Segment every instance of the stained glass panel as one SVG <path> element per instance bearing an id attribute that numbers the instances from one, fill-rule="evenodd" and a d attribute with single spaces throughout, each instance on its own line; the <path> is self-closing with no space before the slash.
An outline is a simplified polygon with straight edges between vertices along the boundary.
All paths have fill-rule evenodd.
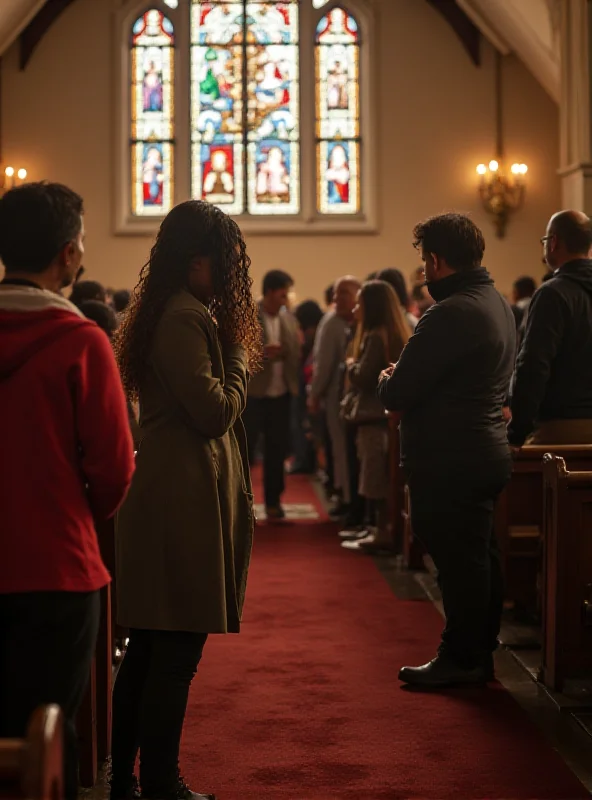
<path id="1" fill-rule="evenodd" d="M 355 19 L 346 11 L 338 7 L 330 10 L 320 21 L 317 27 L 316 48 L 316 66 L 317 174 L 317 207 L 322 214 L 352 214 L 360 211 L 360 128 L 359 69 L 360 49 L 359 28 Z"/>
<path id="2" fill-rule="evenodd" d="M 298 4 L 296 0 L 267 2 L 204 2 L 192 0 L 191 10 L 192 62 L 191 120 L 192 132 L 192 196 L 210 200 L 232 214 L 297 214 L 300 208 L 299 185 L 299 117 Z"/>
<path id="3" fill-rule="evenodd" d="M 173 169 L 174 147 L 174 31 L 171 23 L 160 10 L 151 9 L 138 18 L 132 28 L 131 59 L 131 163 L 132 193 L 131 197 L 132 213 L 139 216 L 162 215 L 169 211 L 173 203 L 174 175 Z"/>

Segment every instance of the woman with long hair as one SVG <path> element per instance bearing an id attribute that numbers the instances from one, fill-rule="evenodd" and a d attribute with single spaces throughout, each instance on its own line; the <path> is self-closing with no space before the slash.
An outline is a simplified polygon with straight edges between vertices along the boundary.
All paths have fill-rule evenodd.
<path id="1" fill-rule="evenodd" d="M 348 396 L 344 402 L 346 413 L 346 420 L 357 427 L 357 447 L 360 466 L 359 493 L 365 498 L 375 524 L 374 529 L 367 536 L 343 542 L 344 547 L 370 553 L 379 553 L 392 550 L 393 543 L 390 538 L 387 527 L 388 467 L 388 428 L 383 406 L 377 396 L 377 387 L 380 373 L 392 363 L 396 363 L 409 337 L 409 328 L 395 291 L 389 283 L 381 280 L 372 280 L 363 284 L 358 295 L 358 302 L 354 312 L 357 322 L 357 328 L 352 359 L 348 359 L 347 366 Z"/>
<path id="2" fill-rule="evenodd" d="M 129 645 L 114 686 L 111 799 L 140 796 L 133 768 L 139 748 L 142 797 L 154 800 L 192 800 L 214 796 L 193 793 L 181 778 L 178 766 L 179 746 L 189 692 L 208 634 L 239 632 L 254 525 L 246 440 L 240 417 L 246 405 L 247 372 L 258 368 L 261 339 L 257 310 L 251 294 L 250 260 L 238 225 L 219 209 L 202 201 L 189 201 L 176 206 L 163 221 L 147 264 L 143 267 L 132 303 L 115 341 L 124 386 L 131 400 L 139 399 L 141 435 L 134 480 L 118 519 L 116 543 L 118 622 L 130 630 Z"/>

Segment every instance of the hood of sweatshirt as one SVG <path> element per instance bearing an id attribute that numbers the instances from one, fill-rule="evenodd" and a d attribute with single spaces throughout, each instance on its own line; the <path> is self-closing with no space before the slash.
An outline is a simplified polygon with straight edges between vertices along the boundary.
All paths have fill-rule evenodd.
<path id="1" fill-rule="evenodd" d="M 576 259 L 565 264 L 554 273 L 554 278 L 566 278 L 571 281 L 578 283 L 585 291 L 592 295 L 592 259 Z"/>
<path id="2" fill-rule="evenodd" d="M 54 342 L 76 329 L 94 324 L 85 318 L 77 307 L 64 298 L 51 292 L 33 287 L 6 284 L 0 286 L 0 382 L 8 379 L 32 358 L 49 347 Z"/>

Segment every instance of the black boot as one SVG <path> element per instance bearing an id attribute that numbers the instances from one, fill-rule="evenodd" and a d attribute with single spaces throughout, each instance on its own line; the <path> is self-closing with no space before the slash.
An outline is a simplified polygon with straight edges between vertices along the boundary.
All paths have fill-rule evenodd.
<path id="1" fill-rule="evenodd" d="M 138 781 L 135 775 L 121 784 L 111 779 L 110 786 L 110 800 L 137 800 L 141 798 L 141 794 Z"/>
<path id="2" fill-rule="evenodd" d="M 430 688 L 475 684 L 486 684 L 491 678 L 483 665 L 470 668 L 461 667 L 446 656 L 439 655 L 428 663 L 418 667 L 403 667 L 399 673 L 399 680 L 405 683 Z"/>

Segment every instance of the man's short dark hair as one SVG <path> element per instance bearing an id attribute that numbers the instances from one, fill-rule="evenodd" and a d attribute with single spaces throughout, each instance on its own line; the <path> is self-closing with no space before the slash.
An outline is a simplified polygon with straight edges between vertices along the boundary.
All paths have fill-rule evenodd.
<path id="1" fill-rule="evenodd" d="M 401 271 L 395 268 L 388 268 L 381 271 L 377 274 L 377 279 L 389 283 L 395 291 L 399 300 L 401 306 L 406 309 L 409 304 L 409 295 L 405 279 Z"/>
<path id="2" fill-rule="evenodd" d="M 124 311 L 128 306 L 130 302 L 131 298 L 131 291 L 124 289 L 113 292 L 113 305 L 116 312 L 120 313 Z"/>
<path id="3" fill-rule="evenodd" d="M 306 330 L 311 328 L 315 328 L 320 322 L 324 315 L 322 310 L 316 301 L 312 300 L 307 300 L 299 304 L 294 311 L 294 315 L 299 323 L 302 330 Z"/>
<path id="4" fill-rule="evenodd" d="M 285 272 L 280 270 L 273 270 L 266 273 L 263 279 L 263 286 L 262 288 L 264 296 L 269 291 L 274 291 L 291 288 L 294 284 L 294 282 L 291 276 Z"/>
<path id="5" fill-rule="evenodd" d="M 413 232 L 414 238 L 414 245 L 418 250 L 422 250 L 426 253 L 432 253 L 444 259 L 449 267 L 454 270 L 459 271 L 475 268 L 481 265 L 485 247 L 485 242 L 482 232 L 467 216 L 456 213 L 448 213 L 429 218 L 415 227 Z"/>
<path id="6" fill-rule="evenodd" d="M 559 240 L 563 242 L 568 252 L 575 255 L 580 255 L 587 254 L 592 247 L 592 221 L 583 215 L 577 215 L 572 212 L 568 211 L 557 214 L 551 222 L 550 232 L 556 235 Z"/>
<path id="7" fill-rule="evenodd" d="M 333 283 L 325 289 L 324 295 L 325 305 L 331 306 L 334 301 L 335 284 Z"/>
<path id="8" fill-rule="evenodd" d="M 93 321 L 111 338 L 112 338 L 116 331 L 118 326 L 118 320 L 115 312 L 111 307 L 104 303 L 96 300 L 88 300 L 81 303 L 79 307 L 84 316 Z"/>
<path id="9" fill-rule="evenodd" d="M 69 300 L 80 308 L 85 301 L 98 301 L 102 303 L 106 303 L 106 290 L 99 282 L 87 280 L 85 281 L 80 281 L 74 284 Z"/>
<path id="10" fill-rule="evenodd" d="M 537 288 L 536 282 L 532 277 L 524 276 L 519 278 L 514 282 L 513 286 L 517 299 L 525 299 L 533 296 Z"/>
<path id="11" fill-rule="evenodd" d="M 82 198 L 66 186 L 54 183 L 41 182 L 25 184 L 10 190 L 0 199 L 0 256 L 8 272 L 40 273 L 45 271 L 63 248 L 77 237 L 81 230 L 81 218 L 84 210 Z"/>

